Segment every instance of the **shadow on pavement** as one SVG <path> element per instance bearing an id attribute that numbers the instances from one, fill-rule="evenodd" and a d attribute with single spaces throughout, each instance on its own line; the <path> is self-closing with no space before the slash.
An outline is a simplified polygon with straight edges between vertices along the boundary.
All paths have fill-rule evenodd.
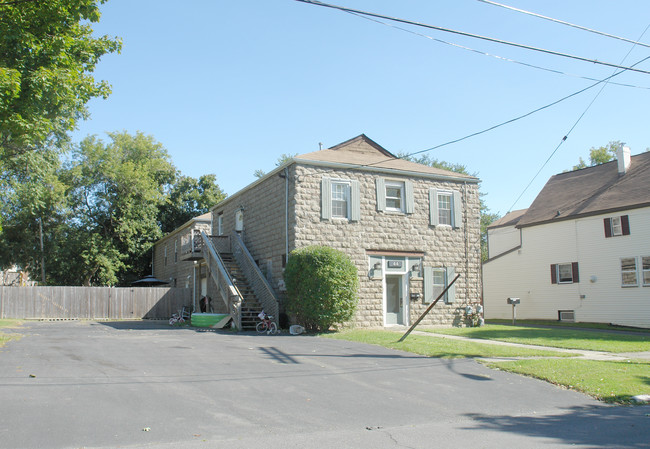
<path id="1" fill-rule="evenodd" d="M 522 416 L 506 416 L 475 414 L 467 414 L 468 417 L 477 422 L 486 430 L 519 434 L 524 436 L 539 437 L 553 439 L 564 445 L 574 445 L 582 447 L 599 448 L 647 448 L 648 441 L 638 437 L 647 434 L 647 427 L 650 423 L 649 407 L 620 407 L 603 406 L 599 407 L 573 407 L 560 414 L 539 416 L 530 415 Z"/>

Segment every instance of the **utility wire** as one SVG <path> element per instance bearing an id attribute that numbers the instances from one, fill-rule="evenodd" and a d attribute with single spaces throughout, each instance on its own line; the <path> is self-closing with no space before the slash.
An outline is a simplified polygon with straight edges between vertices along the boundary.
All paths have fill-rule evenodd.
<path id="1" fill-rule="evenodd" d="M 478 54 L 495 58 L 500 60 L 517 64 L 527 67 L 562 75 L 592 81 L 600 81 L 598 79 L 565 72 L 558 70 L 531 64 L 489 53 L 469 47 L 439 39 L 425 34 L 385 22 L 372 17 L 368 17 L 352 12 L 347 12 L 357 17 L 392 28 L 440 43 Z M 609 84 L 625 87 L 650 90 L 650 87 L 634 85 L 625 83 L 611 82 Z"/>
<path id="2" fill-rule="evenodd" d="M 586 114 L 607 85 L 609 81 L 607 78 L 601 88 L 594 97 L 589 104 L 578 118 L 573 125 L 561 140 L 553 151 L 521 193 L 510 207 L 507 213 L 511 212 L 515 205 L 531 185 L 537 177 L 563 144 L 571 133 Z M 625 56 L 621 61 L 622 64 L 627 58 L 637 44 L 635 42 L 633 45 Z M 640 40 L 650 27 L 650 23 L 639 37 Z M 621 72 L 611 74 L 614 76 Z"/>
<path id="3" fill-rule="evenodd" d="M 350 12 L 412 25 L 460 35 L 515 47 L 544 53 L 601 65 L 647 74 L 650 74 L 650 71 L 633 68 L 582 57 L 565 53 L 540 48 L 498 39 L 488 37 L 466 32 L 426 24 L 364 11 L 344 7 L 321 2 L 316 0 L 296 0 L 296 1 L 317 6 L 321 6 L 346 12 Z"/>
<path id="4" fill-rule="evenodd" d="M 480 2 L 514 11 L 557 23 L 607 37 L 619 40 L 648 48 L 650 48 L 650 44 L 647 44 L 637 41 L 599 31 L 585 27 L 561 20 L 528 11 L 492 1 L 488 0 L 477 0 Z"/>
<path id="5" fill-rule="evenodd" d="M 470 138 L 483 134 L 498 128 L 525 118 L 562 102 L 580 94 L 610 80 L 611 79 L 627 71 L 627 68 L 619 71 L 582 89 L 524 114 L 505 121 L 482 130 L 464 136 L 460 138 L 445 142 L 429 148 L 403 155 L 397 158 L 404 159 L 416 155 L 432 151 L 439 148 L 463 141 Z M 359 164 L 358 167 L 366 167 L 380 164 L 387 161 L 391 160 L 391 157 L 384 160 L 366 164 Z M 632 65 L 631 68 L 650 59 L 650 55 Z M 562 139 L 566 140 L 567 136 Z M 553 156 L 554 152 L 549 159 Z"/>

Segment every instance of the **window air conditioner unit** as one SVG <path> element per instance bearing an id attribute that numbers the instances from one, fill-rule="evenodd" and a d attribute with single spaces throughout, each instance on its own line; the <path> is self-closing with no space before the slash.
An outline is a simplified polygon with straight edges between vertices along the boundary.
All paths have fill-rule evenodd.
<path id="1" fill-rule="evenodd" d="M 575 322 L 575 312 L 572 310 L 560 310 L 559 312 L 558 310 L 559 321 L 562 321 Z"/>

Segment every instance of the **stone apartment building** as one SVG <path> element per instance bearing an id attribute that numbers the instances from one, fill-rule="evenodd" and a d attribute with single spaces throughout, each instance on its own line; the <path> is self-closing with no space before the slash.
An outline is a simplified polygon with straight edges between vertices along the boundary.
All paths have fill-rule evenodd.
<path id="1" fill-rule="evenodd" d="M 256 263 L 279 298 L 281 311 L 284 292 L 283 271 L 288 255 L 294 249 L 311 245 L 327 245 L 345 252 L 357 266 L 360 280 L 359 301 L 353 324 L 362 327 L 376 327 L 411 324 L 458 273 L 459 278 L 422 324 L 435 325 L 463 324 L 466 306 L 479 304 L 481 288 L 480 265 L 480 204 L 477 178 L 415 163 L 398 158 L 363 134 L 331 148 L 297 156 L 217 205 L 212 209 L 212 235 L 217 236 L 239 235 Z M 166 247 L 171 248 L 173 238 L 170 234 Z"/>
<path id="2" fill-rule="evenodd" d="M 211 230 L 211 213 L 206 213 L 189 221 L 165 236 L 154 245 L 153 254 L 153 274 L 155 278 L 168 282 L 168 287 L 187 288 L 193 288 L 196 284 L 196 295 L 205 295 L 208 291 L 208 284 L 204 275 L 201 283 L 200 264 L 186 261 L 181 254 L 183 238 L 194 230 L 198 231 L 202 230 L 209 234 Z"/>

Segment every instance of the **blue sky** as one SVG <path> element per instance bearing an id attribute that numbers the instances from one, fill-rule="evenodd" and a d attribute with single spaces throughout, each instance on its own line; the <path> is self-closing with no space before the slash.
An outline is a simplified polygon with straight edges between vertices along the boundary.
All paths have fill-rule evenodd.
<path id="1" fill-rule="evenodd" d="M 342 12 L 289 0 L 216 1 L 110 0 L 102 6 L 102 20 L 94 26 L 96 33 L 122 37 L 123 53 L 103 57 L 94 75 L 113 84 L 113 94 L 106 100 L 93 100 L 89 105 L 91 119 L 80 123 L 72 139 L 114 131 L 144 132 L 163 144 L 181 173 L 194 177 L 213 172 L 221 188 L 231 195 L 253 181 L 255 169 L 271 170 L 280 155 L 305 153 L 332 146 L 363 133 L 393 153 L 415 153 L 476 132 L 527 113 L 594 84 L 580 77 L 553 73 L 478 54 Z M 576 165 L 580 156 L 588 160 L 589 149 L 621 139 L 636 155 L 650 147 L 647 107 L 650 99 L 650 74 L 626 72 L 611 80 L 637 87 L 607 85 L 588 110 L 601 85 L 519 121 L 428 153 L 436 159 L 463 164 L 482 180 L 481 188 L 491 212 L 500 213 L 528 207 L 550 176 Z M 332 0 L 336 4 L 623 65 L 631 65 L 650 55 L 649 49 L 472 0 Z M 643 0 L 499 0 L 508 5 L 637 41 L 650 23 L 650 2 Z M 574 75 L 602 79 L 612 74 L 615 69 L 427 29 L 398 25 L 412 31 L 502 57 Z M 516 205 L 517 198 L 586 109 L 585 114 Z M 650 59 L 636 67 L 650 72 Z M 650 30 L 639 40 L 650 44 Z"/>

